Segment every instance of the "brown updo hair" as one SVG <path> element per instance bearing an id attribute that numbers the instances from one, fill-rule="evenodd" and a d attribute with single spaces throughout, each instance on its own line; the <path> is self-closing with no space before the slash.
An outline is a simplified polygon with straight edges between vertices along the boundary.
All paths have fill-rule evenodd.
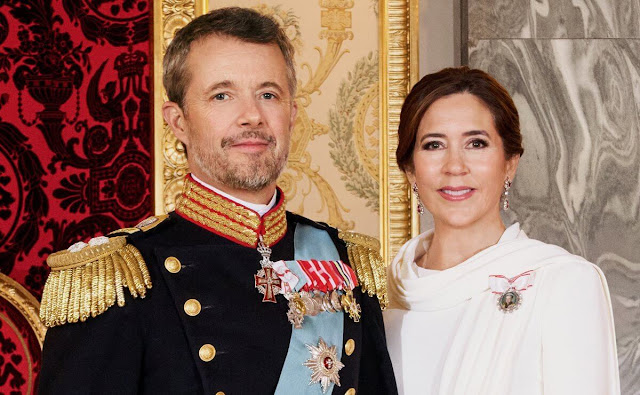
<path id="1" fill-rule="evenodd" d="M 413 153 L 419 125 L 425 113 L 432 104 L 440 99 L 453 94 L 466 93 L 472 94 L 483 102 L 492 114 L 495 126 L 504 146 L 505 157 L 509 159 L 516 155 L 522 155 L 523 151 L 518 112 L 512 99 L 506 90 L 491 76 L 484 71 L 463 66 L 461 67 L 449 68 L 424 76 L 411 90 L 402 107 L 398 132 L 398 146 L 396 152 L 397 165 L 405 172 L 410 172 L 414 171 L 413 158 Z"/>

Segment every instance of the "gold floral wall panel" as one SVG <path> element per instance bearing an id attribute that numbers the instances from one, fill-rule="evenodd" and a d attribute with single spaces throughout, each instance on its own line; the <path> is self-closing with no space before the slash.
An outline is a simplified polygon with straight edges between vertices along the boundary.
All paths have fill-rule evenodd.
<path id="1" fill-rule="evenodd" d="M 394 159 L 395 143 L 393 139 L 397 129 L 397 115 L 412 79 L 409 64 L 416 64 L 417 53 L 409 51 L 411 37 L 418 37 L 408 29 L 412 22 L 409 15 L 417 16 L 416 1 L 338 0 L 297 1 L 291 0 L 258 1 L 254 0 L 214 0 L 207 2 L 165 0 L 156 7 L 155 37 L 162 37 L 162 49 L 155 43 L 156 56 L 165 48 L 176 30 L 204 10 L 230 6 L 249 7 L 272 16 L 282 25 L 295 46 L 298 81 L 298 117 L 293 134 L 288 167 L 277 182 L 288 198 L 288 209 L 345 230 L 352 230 L 382 239 L 382 253 L 388 260 L 412 233 L 409 191 L 402 174 L 398 172 Z M 162 122 L 161 115 L 156 111 L 156 161 L 156 209 L 158 213 L 172 210 L 182 185 L 182 177 L 188 170 L 181 145 Z M 155 57 L 155 83 L 161 88 L 161 55 Z M 159 109 L 163 93 L 156 89 L 155 106 Z M 378 57 L 380 48 L 384 48 L 385 56 L 380 64 Z M 380 98 L 381 89 L 386 97 Z"/>

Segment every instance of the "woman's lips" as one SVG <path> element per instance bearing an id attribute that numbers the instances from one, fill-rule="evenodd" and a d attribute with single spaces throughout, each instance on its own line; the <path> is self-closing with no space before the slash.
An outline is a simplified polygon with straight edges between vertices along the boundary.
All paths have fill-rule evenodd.
<path id="1" fill-rule="evenodd" d="M 445 187 L 438 190 L 438 193 L 445 199 L 451 201 L 460 201 L 465 200 L 469 198 L 474 194 L 475 190 L 474 188 L 466 187 Z"/>

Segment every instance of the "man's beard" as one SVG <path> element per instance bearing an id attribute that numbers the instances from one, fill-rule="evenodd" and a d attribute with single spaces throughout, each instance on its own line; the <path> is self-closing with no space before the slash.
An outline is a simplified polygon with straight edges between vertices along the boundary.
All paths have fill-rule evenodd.
<path id="1" fill-rule="evenodd" d="M 208 149 L 196 144 L 188 148 L 189 154 L 197 164 L 200 169 L 211 179 L 217 181 L 221 184 L 231 188 L 252 191 L 259 191 L 276 181 L 286 164 L 288 153 L 288 146 L 277 148 L 275 138 L 258 131 L 245 131 L 239 135 L 223 139 L 220 147 Z M 244 162 L 239 163 L 231 160 L 229 152 L 225 149 L 240 139 L 257 138 L 267 141 L 269 145 L 267 151 L 253 154 L 241 153 L 237 156 L 246 156 Z"/>

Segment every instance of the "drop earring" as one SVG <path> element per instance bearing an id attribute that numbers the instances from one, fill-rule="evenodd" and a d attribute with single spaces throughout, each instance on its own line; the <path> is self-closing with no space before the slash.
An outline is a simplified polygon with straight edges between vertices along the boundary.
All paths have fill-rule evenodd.
<path id="1" fill-rule="evenodd" d="M 509 190 L 511 189 L 512 183 L 508 176 L 504 183 L 503 189 L 504 189 L 503 193 L 502 202 L 502 207 L 504 211 L 508 211 L 510 209 L 509 198 Z"/>
<path id="2" fill-rule="evenodd" d="M 417 200 L 417 212 L 421 215 L 425 212 L 424 205 L 423 205 L 418 194 L 418 188 L 416 183 L 414 183 L 412 187 L 413 192 Z"/>

